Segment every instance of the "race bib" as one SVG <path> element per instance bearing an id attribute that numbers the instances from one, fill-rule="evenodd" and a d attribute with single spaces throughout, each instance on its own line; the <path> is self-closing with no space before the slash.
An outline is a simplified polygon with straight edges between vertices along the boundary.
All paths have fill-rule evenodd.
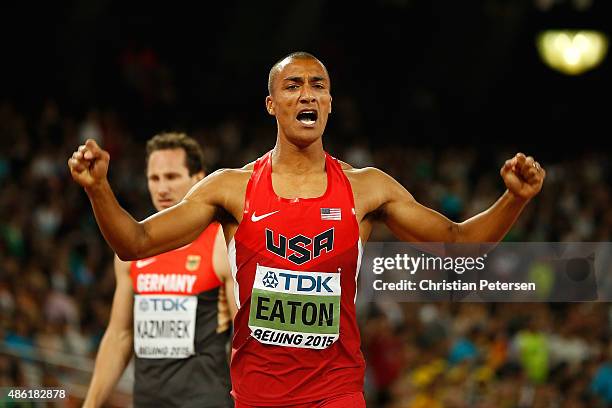
<path id="1" fill-rule="evenodd" d="M 256 270 L 251 299 L 249 321 L 252 336 L 261 343 L 289 347 L 324 349 L 332 345 L 339 337 L 340 307 L 341 290 L 339 273 L 332 273 L 295 271 L 266 267 L 258 265 Z"/>
<path id="2" fill-rule="evenodd" d="M 135 295 L 134 304 L 134 352 L 140 358 L 156 359 L 167 358 L 179 359 L 188 357 L 194 354 L 195 322 L 196 318 L 197 296 L 165 295 Z"/>

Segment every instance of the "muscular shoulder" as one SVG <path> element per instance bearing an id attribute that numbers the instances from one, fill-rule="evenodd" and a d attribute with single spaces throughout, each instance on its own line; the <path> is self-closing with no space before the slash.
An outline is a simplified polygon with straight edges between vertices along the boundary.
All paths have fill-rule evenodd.
<path id="1" fill-rule="evenodd" d="M 343 171 L 353 169 L 353 166 L 343 161 L 339 160 L 338 161 L 339 165 L 340 164 Z"/>
<path id="2" fill-rule="evenodd" d="M 212 173 L 207 177 L 213 178 L 217 181 L 224 183 L 241 183 L 245 178 L 248 182 L 248 179 L 251 175 L 253 170 L 253 165 L 254 164 L 250 163 L 241 168 L 225 169 L 220 169 Z"/>
<path id="3" fill-rule="evenodd" d="M 222 169 L 215 172 L 218 184 L 226 185 L 229 189 L 235 188 L 242 185 L 246 186 L 251 175 L 252 175 L 253 169 L 251 165 L 247 165 L 242 168 L 236 169 Z"/>
<path id="4" fill-rule="evenodd" d="M 185 200 L 189 200 L 205 206 L 210 205 L 217 208 L 216 216 L 218 220 L 225 219 L 225 214 L 230 214 L 234 219 L 239 220 L 242 213 L 245 195 L 248 181 L 252 173 L 252 168 L 248 169 L 248 165 L 239 169 L 220 169 L 209 175 L 195 185 L 185 198 Z"/>
<path id="5" fill-rule="evenodd" d="M 380 186 L 376 184 L 382 183 L 381 187 L 393 182 L 395 182 L 393 178 L 382 171 L 374 167 L 354 168 L 347 164 L 346 163 L 347 168 L 343 166 L 343 171 L 351 183 L 351 185 L 355 185 L 357 186 L 362 184 L 371 189 L 375 189 Z"/>
<path id="6" fill-rule="evenodd" d="M 240 170 L 243 170 L 251 172 L 253 171 L 255 165 L 255 161 L 252 161 L 241 168 Z"/>
<path id="7" fill-rule="evenodd" d="M 399 183 L 386 173 L 374 167 L 358 168 L 354 168 L 349 166 L 343 169 L 344 173 L 347 177 L 351 185 L 358 213 L 364 215 L 376 212 L 387 202 L 393 197 L 406 191 Z"/>
<path id="8" fill-rule="evenodd" d="M 252 170 L 243 168 L 239 169 L 220 169 L 208 175 L 194 186 L 188 197 L 196 200 L 203 199 L 214 204 L 221 205 L 227 198 L 246 188 Z"/>
<path id="9" fill-rule="evenodd" d="M 374 167 L 356 168 L 349 164 L 340 160 L 338 160 L 344 173 L 349 179 L 353 184 L 353 181 L 358 182 L 368 182 L 368 180 L 376 181 L 378 179 L 391 178 L 387 174 L 380 170 Z"/>

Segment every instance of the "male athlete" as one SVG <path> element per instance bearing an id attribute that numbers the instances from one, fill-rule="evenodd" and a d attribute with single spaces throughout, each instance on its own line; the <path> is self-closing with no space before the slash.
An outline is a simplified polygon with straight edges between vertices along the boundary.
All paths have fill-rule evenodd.
<path id="1" fill-rule="evenodd" d="M 505 163 L 500 171 L 507 190 L 489 209 L 461 223 L 456 223 L 417 202 L 405 188 L 387 174 L 375 168 L 356 169 L 328 155 L 323 148 L 322 137 L 331 109 L 330 81 L 326 68 L 318 59 L 308 53 L 294 53 L 280 60 L 270 71 L 266 109 L 277 121 L 276 147 L 256 161 L 240 169 L 220 170 L 205 178 L 177 205 L 138 223 L 118 205 L 106 177 L 110 156 L 92 140 L 79 147 L 68 161 L 73 178 L 86 189 L 103 235 L 123 260 L 145 258 L 187 244 L 215 219 L 222 223 L 227 242 L 239 310 L 236 317 L 231 367 L 233 391 L 237 407 L 269 406 L 298 407 L 364 407 L 365 402 L 362 394 L 365 364 L 360 349 L 360 338 L 355 316 L 356 280 L 362 249 L 375 222 L 384 222 L 400 240 L 411 241 L 454 242 L 497 242 L 505 235 L 529 200 L 541 190 L 545 172 L 535 160 L 520 153 Z"/>
<path id="2" fill-rule="evenodd" d="M 109 324 L 100 346 L 91 383 L 84 407 L 99 407 L 106 401 L 134 351 L 136 355 L 135 364 L 134 405 L 140 407 L 232 407 L 226 344 L 229 339 L 231 315 L 236 309 L 233 294 L 233 286 L 222 229 L 219 223 L 214 222 L 201 232 L 194 241 L 180 248 L 133 262 L 125 262 L 115 257 L 115 272 L 117 284 Z M 181 133 L 164 133 L 151 138 L 147 144 L 147 173 L 148 187 L 154 207 L 160 212 L 179 203 L 191 188 L 204 177 L 203 156 L 199 143 Z"/>

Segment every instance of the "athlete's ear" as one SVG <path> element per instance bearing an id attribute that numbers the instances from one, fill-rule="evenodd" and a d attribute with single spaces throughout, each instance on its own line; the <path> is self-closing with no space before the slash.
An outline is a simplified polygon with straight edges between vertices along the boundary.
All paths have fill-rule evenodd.
<path id="1" fill-rule="evenodd" d="M 333 99 L 330 94 L 330 106 L 329 113 L 333 112 L 332 111 L 332 101 Z"/>
<path id="2" fill-rule="evenodd" d="M 266 104 L 266 108 L 269 114 L 270 115 L 274 116 L 275 114 L 274 108 L 274 104 L 271 96 L 269 94 L 266 98 L 265 102 Z"/>

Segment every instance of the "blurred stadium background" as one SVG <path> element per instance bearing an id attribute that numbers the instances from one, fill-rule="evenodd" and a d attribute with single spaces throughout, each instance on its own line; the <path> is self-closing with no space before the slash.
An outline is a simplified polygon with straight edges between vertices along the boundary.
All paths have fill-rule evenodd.
<path id="1" fill-rule="evenodd" d="M 98 344 L 108 320 L 114 285 L 111 252 L 99 233 L 85 194 L 71 181 L 65 163 L 75 147 L 91 136 L 111 152 L 111 183 L 122 204 L 139 219 L 153 213 L 144 178 L 144 141 L 162 130 L 185 130 L 204 145 L 209 170 L 243 165 L 273 147 L 276 123 L 263 110 L 268 70 L 277 59 L 297 49 L 312 52 L 326 64 L 331 74 L 334 109 L 324 139 L 327 150 L 355 166 L 377 165 L 402 182 L 419 201 L 459 221 L 489 206 L 503 190 L 499 169 L 504 160 L 519 150 L 535 156 L 549 172 L 545 187 L 506 238 L 511 241 L 610 241 L 612 234 L 610 120 L 611 58 L 580 76 L 567 76 L 542 63 L 535 44 L 536 33 L 551 28 L 610 30 L 612 5 L 606 0 L 488 0 L 476 2 L 380 0 L 361 5 L 320 0 L 305 2 L 245 2 L 228 0 L 220 4 L 203 3 L 199 13 L 177 5 L 96 0 L 89 2 L 17 2 L 2 5 L 0 96 L 0 386 L 53 386 L 69 389 L 70 400 L 55 406 L 78 406 L 86 390 Z M 363 346 L 368 364 L 366 392 L 369 407 L 573 407 L 603 407 L 612 405 L 612 307 L 607 303 L 505 304 L 360 304 Z M 130 405 L 131 377 L 128 370 L 108 406 Z M 372 240 L 390 240 L 387 230 L 375 230 Z"/>

